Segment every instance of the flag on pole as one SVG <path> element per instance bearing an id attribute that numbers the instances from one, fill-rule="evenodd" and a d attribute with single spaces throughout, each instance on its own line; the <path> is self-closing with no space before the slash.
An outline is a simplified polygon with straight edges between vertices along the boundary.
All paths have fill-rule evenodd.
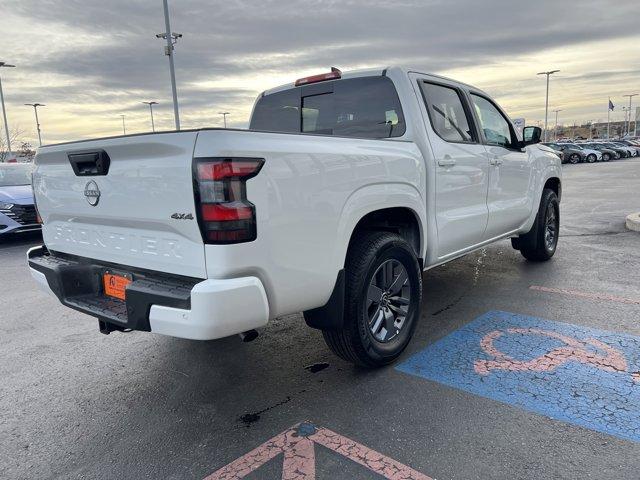
<path id="1" fill-rule="evenodd" d="M 613 111 L 615 107 L 611 100 L 609 98 L 609 110 Z"/>

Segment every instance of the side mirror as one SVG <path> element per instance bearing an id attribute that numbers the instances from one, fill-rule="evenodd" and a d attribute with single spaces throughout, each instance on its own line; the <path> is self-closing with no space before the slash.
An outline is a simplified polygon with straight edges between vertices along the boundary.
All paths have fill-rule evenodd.
<path id="1" fill-rule="evenodd" d="M 523 129 L 523 145 L 525 146 L 535 144 L 541 142 L 542 130 L 540 127 L 528 126 Z"/>

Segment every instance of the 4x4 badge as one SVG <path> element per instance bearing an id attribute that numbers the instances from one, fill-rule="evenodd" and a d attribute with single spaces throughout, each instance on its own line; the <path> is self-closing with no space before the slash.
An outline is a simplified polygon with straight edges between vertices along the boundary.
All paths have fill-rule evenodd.
<path id="1" fill-rule="evenodd" d="M 190 213 L 173 213 L 171 216 L 172 219 L 185 220 L 193 220 L 194 218 L 192 214 Z"/>

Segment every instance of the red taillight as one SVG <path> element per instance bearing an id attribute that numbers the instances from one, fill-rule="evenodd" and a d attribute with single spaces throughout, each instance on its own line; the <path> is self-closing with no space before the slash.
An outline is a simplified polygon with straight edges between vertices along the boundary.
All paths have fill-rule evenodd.
<path id="1" fill-rule="evenodd" d="M 255 206 L 247 200 L 246 189 L 246 181 L 259 173 L 265 160 L 254 158 L 197 158 L 196 163 L 196 200 L 199 213 L 199 221 L 205 243 L 236 243 L 256 240 L 256 223 Z"/>
<path id="2" fill-rule="evenodd" d="M 235 161 L 232 161 L 216 163 L 198 163 L 198 176 L 199 180 L 222 180 L 226 178 L 239 177 L 245 177 L 252 174 L 256 168 L 255 162 L 251 160 L 239 160 Z"/>
<path id="3" fill-rule="evenodd" d="M 202 204 L 201 207 L 202 217 L 205 222 L 225 221 L 246 220 L 252 218 L 253 214 L 251 207 L 246 206 L 242 204 L 238 205 L 233 203 L 229 204 Z"/>
<path id="4" fill-rule="evenodd" d="M 316 83 L 324 81 L 336 79 L 340 79 L 342 72 L 338 69 L 332 66 L 331 72 L 322 74 L 315 75 L 307 77 L 301 78 L 295 81 L 295 86 L 300 86 L 308 84 Z"/>

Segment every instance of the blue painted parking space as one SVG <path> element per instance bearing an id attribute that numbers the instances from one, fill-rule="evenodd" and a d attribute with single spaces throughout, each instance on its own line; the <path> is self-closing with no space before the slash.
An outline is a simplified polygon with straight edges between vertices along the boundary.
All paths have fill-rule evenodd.
<path id="1" fill-rule="evenodd" d="M 400 371 L 434 381 L 563 421 L 640 443 L 640 337 L 492 310 L 411 357 L 396 368 Z"/>

